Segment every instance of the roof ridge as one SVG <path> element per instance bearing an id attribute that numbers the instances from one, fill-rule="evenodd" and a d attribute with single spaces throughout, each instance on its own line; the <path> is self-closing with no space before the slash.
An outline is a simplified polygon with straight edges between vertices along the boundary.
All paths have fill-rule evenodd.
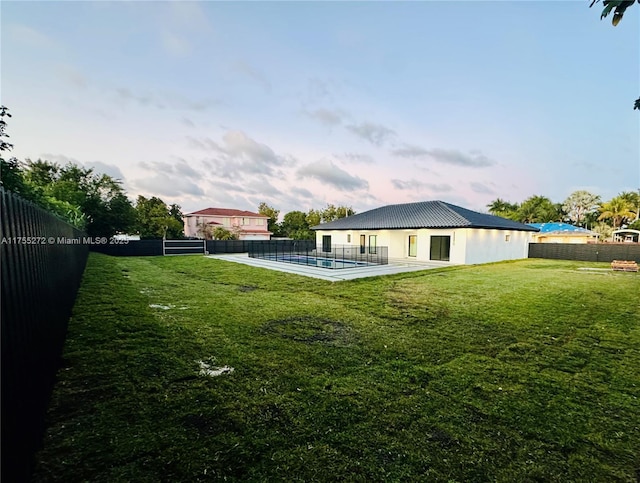
<path id="1" fill-rule="evenodd" d="M 471 211 L 459 206 L 455 205 L 439 200 L 435 200 L 439 205 L 443 206 L 448 210 L 453 213 L 457 216 L 463 219 L 468 223 L 466 224 L 472 225 L 473 223 L 465 216 L 459 212 L 455 209 L 453 208 L 458 208 L 467 211 Z"/>

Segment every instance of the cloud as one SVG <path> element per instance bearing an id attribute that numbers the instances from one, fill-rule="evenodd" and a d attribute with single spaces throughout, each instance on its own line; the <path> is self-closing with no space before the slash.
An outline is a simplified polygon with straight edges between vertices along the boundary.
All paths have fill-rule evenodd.
<path id="1" fill-rule="evenodd" d="M 393 154 L 400 157 L 410 158 L 414 158 L 426 156 L 429 154 L 429 151 L 421 147 L 413 145 L 406 145 L 405 143 L 404 147 L 397 149 L 393 150 L 392 153 Z"/>
<path id="2" fill-rule="evenodd" d="M 276 188 L 263 177 L 259 177 L 261 178 L 254 179 L 247 182 L 246 185 L 251 191 L 252 189 L 252 194 L 259 194 L 262 196 L 277 196 L 281 195 L 281 191 Z"/>
<path id="3" fill-rule="evenodd" d="M 198 196 L 204 194 L 203 190 L 196 183 L 203 177 L 203 173 L 199 172 L 188 164 L 183 158 L 177 158 L 177 162 L 173 163 L 155 161 L 138 163 L 139 167 L 153 174 L 133 181 L 134 186 L 155 194 L 174 197 L 182 195 L 194 195 Z"/>
<path id="4" fill-rule="evenodd" d="M 173 173 L 195 179 L 198 179 L 202 177 L 202 173 L 200 173 L 195 170 L 182 158 L 178 158 L 178 162 L 173 167 Z"/>
<path id="5" fill-rule="evenodd" d="M 304 111 L 310 118 L 317 120 L 323 124 L 331 126 L 336 125 L 340 125 L 343 121 L 347 115 L 344 111 L 340 110 L 332 110 L 321 108 L 311 111 Z"/>
<path id="6" fill-rule="evenodd" d="M 118 166 L 99 161 L 87 162 L 82 162 L 74 158 L 65 155 L 59 154 L 43 153 L 40 158 L 62 165 L 65 165 L 69 163 L 88 169 L 93 169 L 94 174 L 105 174 L 117 180 L 124 180 L 123 174 Z"/>
<path id="7" fill-rule="evenodd" d="M 185 177 L 195 179 L 201 179 L 202 174 L 193 169 L 183 158 L 176 157 L 177 162 L 173 164 L 166 162 L 155 161 L 151 162 L 142 162 L 138 163 L 139 167 L 149 171 L 158 172 L 162 172 L 178 176 L 179 177 Z"/>
<path id="8" fill-rule="evenodd" d="M 492 195 L 496 194 L 495 191 L 486 185 L 482 183 L 478 182 L 471 182 L 470 185 L 471 189 L 475 192 L 481 194 L 487 194 Z"/>
<path id="9" fill-rule="evenodd" d="M 262 86 L 266 93 L 270 93 L 272 89 L 271 84 L 265 75 L 257 70 L 253 67 L 245 62 L 241 61 L 237 61 L 232 67 L 234 71 L 256 82 Z"/>
<path id="10" fill-rule="evenodd" d="M 298 178 L 312 178 L 343 191 L 358 189 L 368 189 L 369 186 L 367 181 L 361 178 L 351 175 L 337 166 L 329 160 L 324 159 L 300 168 L 297 172 Z"/>
<path id="11" fill-rule="evenodd" d="M 301 94 L 303 104 L 314 104 L 317 102 L 322 102 L 331 100 L 332 96 L 331 91 L 332 90 L 331 86 L 332 82 L 328 80 L 324 80 L 317 78 L 309 78 L 307 82 L 306 90 L 307 91 Z"/>
<path id="12" fill-rule="evenodd" d="M 40 48 L 50 49 L 56 45 L 56 44 L 51 38 L 37 30 L 25 25 L 19 24 L 11 24 L 7 29 L 10 36 L 14 41 L 33 47 Z"/>
<path id="13" fill-rule="evenodd" d="M 134 92 L 128 88 L 124 87 L 118 87 L 112 90 L 112 91 L 118 101 L 124 104 L 136 103 L 144 107 L 151 106 L 160 109 L 187 110 L 194 111 L 204 111 L 210 108 L 221 104 L 221 101 L 213 99 L 194 100 L 188 99 L 180 95 L 173 93 L 166 93 L 159 95 L 151 93 L 142 93 Z"/>
<path id="14" fill-rule="evenodd" d="M 170 173 L 160 172 L 154 175 L 140 179 L 134 180 L 134 184 L 139 188 L 157 196 L 178 197 L 184 195 L 190 195 L 199 196 L 204 195 L 204 191 L 197 185 L 188 179 L 177 176 Z"/>
<path id="15" fill-rule="evenodd" d="M 186 136 L 187 143 L 188 147 L 201 150 L 211 152 L 209 151 L 224 152 L 223 148 L 210 138 L 208 137 L 195 138 L 191 136 Z"/>
<path id="16" fill-rule="evenodd" d="M 115 165 L 105 163 L 99 161 L 89 162 L 83 164 L 87 168 L 93 168 L 94 172 L 100 174 L 105 174 L 116 180 L 123 180 L 124 176 L 119 167 Z"/>
<path id="17" fill-rule="evenodd" d="M 413 179 L 406 181 L 401 180 L 397 179 L 392 179 L 391 182 L 394 187 L 399 190 L 427 190 L 435 192 L 449 192 L 453 190 L 451 186 L 447 184 L 436 184 L 426 183 Z"/>
<path id="18" fill-rule="evenodd" d="M 222 190 L 236 192 L 246 192 L 248 191 L 239 185 L 218 180 L 216 180 L 209 183 L 218 190 Z"/>
<path id="19" fill-rule="evenodd" d="M 333 154 L 337 158 L 356 163 L 369 164 L 374 164 L 375 160 L 370 156 L 365 154 L 351 153 L 347 152 L 342 154 Z"/>
<path id="20" fill-rule="evenodd" d="M 291 194 L 292 194 L 307 200 L 312 199 L 314 196 L 310 191 L 304 188 L 297 187 L 293 187 L 289 190 Z"/>
<path id="21" fill-rule="evenodd" d="M 357 136 L 368 141 L 377 146 L 380 146 L 396 135 L 395 131 L 379 124 L 368 122 L 363 122 L 363 123 L 345 126 L 347 127 L 345 128 Z"/>
<path id="22" fill-rule="evenodd" d="M 206 151 L 214 154 L 215 158 L 208 160 L 214 165 L 217 175 L 228 178 L 233 178 L 241 174 L 255 174 L 271 176 L 275 174 L 275 168 L 294 165 L 298 162 L 292 157 L 287 155 L 277 155 L 270 147 L 251 138 L 241 131 L 237 130 L 232 130 L 225 133 L 220 144 L 207 137 L 199 138 L 187 137 L 187 142 L 190 147 Z"/>
<path id="23" fill-rule="evenodd" d="M 59 64 L 56 69 L 57 73 L 64 81 L 68 83 L 75 88 L 86 89 L 89 83 L 88 78 L 84 75 L 78 70 L 74 67 L 68 64 Z"/>
<path id="24" fill-rule="evenodd" d="M 211 29 L 206 12 L 198 2 L 172 1 L 165 4 L 168 8 L 167 17 L 173 27 L 190 31 L 188 32 L 199 31 L 210 31 Z"/>
<path id="25" fill-rule="evenodd" d="M 162 36 L 162 43 L 164 47 L 166 52 L 173 56 L 178 57 L 184 57 L 190 54 L 192 49 L 190 43 L 185 39 L 174 34 L 170 33 L 164 33 Z"/>
<path id="26" fill-rule="evenodd" d="M 449 150 L 437 148 L 431 149 L 427 149 L 413 145 L 404 145 L 404 147 L 393 150 L 391 153 L 397 156 L 407 158 L 429 158 L 439 163 L 468 167 L 486 167 L 494 165 L 494 161 L 485 156 L 480 151 L 472 151 L 467 154 L 457 150 Z"/>

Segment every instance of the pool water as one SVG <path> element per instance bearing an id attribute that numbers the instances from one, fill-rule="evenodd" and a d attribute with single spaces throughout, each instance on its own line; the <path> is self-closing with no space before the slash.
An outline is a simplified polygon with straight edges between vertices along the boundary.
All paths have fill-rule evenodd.
<path id="1" fill-rule="evenodd" d="M 323 268 L 335 269 L 346 268 L 352 268 L 360 266 L 365 266 L 370 265 L 366 262 L 362 262 L 340 259 L 336 259 L 298 255 L 273 255 L 264 257 L 264 259 L 268 260 L 312 266 Z"/>

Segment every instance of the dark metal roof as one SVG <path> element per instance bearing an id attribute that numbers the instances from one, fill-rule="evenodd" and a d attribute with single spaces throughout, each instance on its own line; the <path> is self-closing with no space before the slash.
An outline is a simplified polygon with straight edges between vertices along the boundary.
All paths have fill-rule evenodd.
<path id="1" fill-rule="evenodd" d="M 311 227 L 315 230 L 368 230 L 393 229 L 444 228 L 480 228 L 525 231 L 538 232 L 537 228 L 511 220 L 470 210 L 454 205 L 440 201 L 426 201 L 422 202 L 390 205 L 385 206 L 354 215 Z"/>

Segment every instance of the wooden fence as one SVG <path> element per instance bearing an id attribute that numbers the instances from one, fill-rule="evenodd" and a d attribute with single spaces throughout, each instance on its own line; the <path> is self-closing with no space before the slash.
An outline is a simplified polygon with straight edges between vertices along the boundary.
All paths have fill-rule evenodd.
<path id="1" fill-rule="evenodd" d="M 60 363 L 68 322 L 88 256 L 88 247 L 81 243 L 86 235 L 42 209 L 0 188 L 1 206 L 0 250 L 1 284 L 1 382 L 2 481 L 28 481 L 32 469 L 34 453 L 41 443 L 44 430 L 44 420 L 56 373 Z"/>

